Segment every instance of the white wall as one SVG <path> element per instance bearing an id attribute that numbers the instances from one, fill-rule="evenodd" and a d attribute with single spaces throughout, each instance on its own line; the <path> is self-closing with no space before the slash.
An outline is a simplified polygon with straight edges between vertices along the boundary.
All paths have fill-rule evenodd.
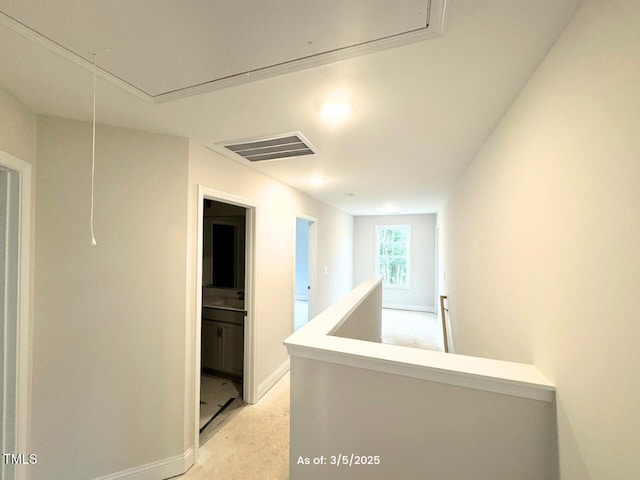
<path id="1" fill-rule="evenodd" d="M 331 335 L 335 336 L 372 342 L 381 343 L 382 309 L 382 285 L 380 282 L 367 296 L 348 317 Z"/>
<path id="2" fill-rule="evenodd" d="M 185 397 L 185 329 L 187 169 L 188 141 L 178 138 L 98 125 L 96 146 L 95 211 L 96 247 L 90 247 L 89 214 L 91 159 L 91 124 L 48 117 L 40 117 L 38 127 L 38 159 L 36 291 L 33 349 L 33 404 L 31 450 L 38 455 L 38 464 L 29 467 L 29 479 L 92 479 L 183 454 L 192 436 L 184 437 Z"/>
<path id="3" fill-rule="evenodd" d="M 406 224 L 411 225 L 411 252 L 412 258 L 410 274 L 410 289 L 401 289 L 383 288 L 383 306 L 430 311 L 435 312 L 435 293 L 434 289 L 435 273 L 435 237 L 436 215 L 432 214 L 418 215 L 364 216 L 355 217 L 354 238 L 354 276 L 356 285 L 375 275 L 376 225 L 399 225 Z"/>
<path id="4" fill-rule="evenodd" d="M 447 257 L 444 261 L 458 353 L 533 363 L 557 386 L 560 471 L 563 480 L 640 478 L 639 431 L 640 379 L 637 370 L 640 360 L 638 313 L 640 309 L 640 199 L 640 1 L 618 0 L 608 2 L 588 1 L 583 5 L 457 185 L 443 216 Z"/>
<path id="5" fill-rule="evenodd" d="M 16 157 L 33 165 L 36 163 L 37 141 L 37 117 L 24 105 L 0 86 L 0 149 Z"/>
<path id="6" fill-rule="evenodd" d="M 556 459 L 552 448 L 554 431 L 552 403 L 456 386 L 305 358 L 292 356 L 291 367 L 291 419 L 290 480 L 357 479 L 369 480 L 408 479 L 539 480 L 553 480 Z M 378 465 L 331 465 L 331 455 L 379 456 Z M 299 464 L 299 457 L 321 458 L 326 458 L 325 465 Z"/>
<path id="7" fill-rule="evenodd" d="M 317 218 L 317 276 L 311 283 L 315 286 L 312 316 L 321 311 L 351 289 L 353 285 L 353 217 L 303 194 L 271 178 L 192 142 L 189 153 L 189 230 L 190 266 L 189 293 L 195 286 L 197 226 L 197 187 L 200 185 L 247 199 L 258 204 L 257 244 L 258 277 L 255 319 L 256 325 L 256 343 L 257 385 L 264 383 L 273 372 L 287 362 L 288 356 L 282 341 L 293 332 L 294 266 L 295 237 L 294 232 L 297 213 Z M 188 298 L 189 306 L 188 320 L 195 317 L 195 296 Z M 188 322 L 189 335 L 193 336 L 194 322 Z"/>

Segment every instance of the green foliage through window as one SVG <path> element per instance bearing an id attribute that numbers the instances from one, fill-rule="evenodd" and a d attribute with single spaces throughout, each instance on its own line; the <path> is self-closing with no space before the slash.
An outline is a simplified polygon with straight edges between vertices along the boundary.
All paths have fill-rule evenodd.
<path id="1" fill-rule="evenodd" d="M 376 274 L 383 276 L 383 287 L 404 288 L 409 289 L 410 251 L 410 225 L 386 225 L 388 226 L 376 225 Z"/>

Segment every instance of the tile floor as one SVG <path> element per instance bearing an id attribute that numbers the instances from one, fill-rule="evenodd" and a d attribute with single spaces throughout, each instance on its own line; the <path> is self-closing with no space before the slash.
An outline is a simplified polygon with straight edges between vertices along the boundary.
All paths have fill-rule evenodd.
<path id="1" fill-rule="evenodd" d="M 241 386 L 232 380 L 216 376 L 203 374 L 201 375 L 200 408 L 200 417 L 199 428 L 202 429 L 217 412 L 222 407 L 226 404 L 229 399 L 241 397 Z"/>

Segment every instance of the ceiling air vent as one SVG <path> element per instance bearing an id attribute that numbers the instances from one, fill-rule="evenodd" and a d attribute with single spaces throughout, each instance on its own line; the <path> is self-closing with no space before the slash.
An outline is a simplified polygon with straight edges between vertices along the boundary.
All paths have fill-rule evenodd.
<path id="1" fill-rule="evenodd" d="M 312 155 L 316 153 L 308 140 L 300 132 L 295 132 L 274 137 L 246 140 L 239 142 L 225 142 L 222 144 L 225 148 L 242 157 L 252 162 L 280 159 L 299 156 Z"/>

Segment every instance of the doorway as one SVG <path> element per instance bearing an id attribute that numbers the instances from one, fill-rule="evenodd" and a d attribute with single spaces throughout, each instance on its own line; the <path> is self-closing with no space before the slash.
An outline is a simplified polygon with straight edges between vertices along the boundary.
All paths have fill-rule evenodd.
<path id="1" fill-rule="evenodd" d="M 202 300 L 200 394 L 200 411 L 199 422 L 200 440 L 203 444 L 228 416 L 229 412 L 243 405 L 244 345 L 244 319 L 246 314 L 245 305 L 246 208 L 209 199 L 203 199 Z"/>
<path id="2" fill-rule="evenodd" d="M 197 459 L 197 447 L 210 438 L 233 413 L 245 403 L 255 403 L 253 320 L 255 289 L 255 229 L 257 213 L 257 206 L 244 199 L 200 186 L 198 197 L 198 237 L 196 285 L 197 291 L 196 313 L 195 386 L 195 447 Z"/>
<path id="3" fill-rule="evenodd" d="M 9 461 L 0 462 L 0 478 L 11 480 L 23 477 L 24 472 L 17 469 L 13 459 L 19 459 L 18 454 L 25 454 L 27 422 L 27 405 L 29 329 L 28 323 L 29 293 L 30 165 L 10 155 L 0 151 L 0 234 L 0 307 L 3 313 L 0 329 L 0 360 L 3 366 L 0 370 L 0 446 L 2 453 L 14 454 Z"/>
<path id="4" fill-rule="evenodd" d="M 295 257 L 294 284 L 295 288 L 294 293 L 294 331 L 298 330 L 308 322 L 312 316 L 312 280 L 315 276 L 315 225 L 316 221 L 314 218 L 305 216 L 297 216 L 295 226 Z"/>

